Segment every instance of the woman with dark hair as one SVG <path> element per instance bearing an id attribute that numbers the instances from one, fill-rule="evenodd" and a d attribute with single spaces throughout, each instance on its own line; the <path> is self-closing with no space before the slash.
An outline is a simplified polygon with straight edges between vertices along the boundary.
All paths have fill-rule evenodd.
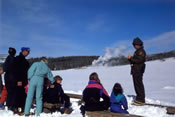
<path id="1" fill-rule="evenodd" d="M 111 104 L 110 109 L 111 112 L 120 113 L 124 113 L 128 114 L 128 110 L 127 112 L 128 106 L 127 101 L 125 96 L 123 94 L 123 90 L 120 84 L 118 83 L 116 83 L 113 88 L 110 99 Z"/>
<path id="2" fill-rule="evenodd" d="M 108 109 L 110 105 L 110 100 L 109 96 L 107 92 L 104 88 L 100 82 L 98 75 L 96 72 L 93 72 L 89 77 L 89 81 L 87 86 L 86 87 L 83 92 L 83 101 L 85 102 L 85 106 L 84 107 L 85 111 L 99 111 L 108 110 Z M 104 101 L 100 101 L 100 98 L 104 99 L 102 100 Z"/>

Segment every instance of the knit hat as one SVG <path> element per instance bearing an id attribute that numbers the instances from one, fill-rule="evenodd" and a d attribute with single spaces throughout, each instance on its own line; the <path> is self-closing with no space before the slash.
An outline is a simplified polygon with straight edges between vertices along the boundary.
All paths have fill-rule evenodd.
<path id="1" fill-rule="evenodd" d="M 138 45 L 143 46 L 143 41 L 138 37 L 134 38 L 132 45 L 133 44 L 134 45 Z"/>
<path id="2" fill-rule="evenodd" d="M 16 49 L 11 47 L 9 47 L 8 53 L 13 56 L 16 54 Z"/>
<path id="3" fill-rule="evenodd" d="M 29 51 L 30 51 L 30 48 L 28 47 L 23 47 L 22 46 L 21 51 L 26 51 L 24 50 Z"/>

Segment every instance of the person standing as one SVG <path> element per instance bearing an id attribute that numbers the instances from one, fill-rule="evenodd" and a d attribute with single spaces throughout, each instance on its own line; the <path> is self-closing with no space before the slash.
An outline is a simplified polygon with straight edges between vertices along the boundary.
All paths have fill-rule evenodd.
<path id="1" fill-rule="evenodd" d="M 9 54 L 5 61 L 3 65 L 3 69 L 5 73 L 4 78 L 5 82 L 5 86 L 7 90 L 8 94 L 7 93 L 6 105 L 8 108 L 8 109 L 13 111 L 15 110 L 16 92 L 16 80 L 14 74 L 15 69 L 14 65 L 16 50 L 15 48 L 10 47 L 8 51 Z"/>
<path id="2" fill-rule="evenodd" d="M 46 57 L 42 57 L 40 62 L 37 62 L 33 63 L 31 67 L 29 68 L 28 73 L 29 86 L 28 90 L 27 97 L 25 105 L 25 112 L 24 110 L 25 116 L 29 116 L 33 98 L 36 91 L 36 104 L 37 116 L 39 116 L 42 111 L 43 106 L 43 102 L 42 97 L 43 99 L 43 94 L 44 80 L 45 76 L 47 76 L 49 80 L 50 80 L 52 84 L 54 83 L 54 79 L 50 69 L 49 68 L 47 64 L 48 64 L 48 61 Z"/>
<path id="3" fill-rule="evenodd" d="M 29 62 L 27 61 L 25 57 L 27 57 L 28 56 L 30 52 L 30 48 L 26 47 L 22 47 L 21 50 L 20 54 L 16 57 L 15 62 L 15 79 L 17 84 L 15 85 L 17 85 L 16 92 L 16 105 L 15 103 L 16 108 L 20 109 L 19 108 L 23 109 L 20 111 L 22 112 L 24 111 L 24 107 L 26 98 L 25 88 L 24 88 L 27 84 L 28 83 L 27 76 L 27 72 L 30 66 L 29 67 Z M 19 110 L 18 111 L 19 113 Z"/>
<path id="4" fill-rule="evenodd" d="M 131 72 L 133 79 L 134 87 L 136 94 L 136 98 L 133 102 L 133 104 L 138 105 L 144 105 L 145 101 L 145 91 L 143 81 L 143 74 L 145 70 L 146 64 L 145 66 L 146 57 L 146 53 L 144 49 L 143 42 L 139 37 L 136 37 L 133 41 L 133 45 L 136 50 L 133 56 L 128 56 L 128 59 L 131 65 Z"/>

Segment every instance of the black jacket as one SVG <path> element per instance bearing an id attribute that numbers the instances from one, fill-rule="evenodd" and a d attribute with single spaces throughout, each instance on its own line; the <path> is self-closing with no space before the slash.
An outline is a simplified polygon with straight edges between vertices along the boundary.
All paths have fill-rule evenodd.
<path id="1" fill-rule="evenodd" d="M 20 53 L 20 55 L 16 57 L 15 62 L 15 79 L 18 81 L 16 82 L 21 81 L 22 81 L 23 87 L 27 85 L 28 82 L 27 77 L 27 73 L 30 66 L 29 63 L 25 58 L 26 57 L 21 54 L 23 53 Z"/>
<path id="2" fill-rule="evenodd" d="M 12 87 L 16 86 L 15 71 L 16 70 L 15 65 L 15 57 L 11 55 L 9 55 L 6 59 L 3 65 L 3 69 L 5 73 L 5 77 L 4 75 L 5 80 L 5 84 L 7 89 L 9 89 L 9 87 L 10 87 L 14 88 Z"/>
<path id="3" fill-rule="evenodd" d="M 145 65 L 146 67 L 145 63 L 146 59 L 146 53 L 144 49 L 143 48 L 142 46 L 141 48 L 136 50 L 133 57 L 131 57 L 130 61 L 129 59 L 131 66 L 131 74 L 141 74 L 139 73 L 143 74 L 145 70 Z"/>
<path id="4" fill-rule="evenodd" d="M 88 111 L 94 111 L 107 110 L 110 105 L 110 99 L 108 94 L 101 84 L 100 84 L 93 80 L 91 80 L 90 82 L 89 80 L 88 86 L 84 89 L 83 94 L 83 100 L 85 103 L 85 110 Z M 100 98 L 104 99 L 102 100 L 104 101 L 100 101 Z"/>
<path id="5" fill-rule="evenodd" d="M 63 103 L 64 92 L 62 88 L 61 84 L 59 84 L 55 82 L 53 83 L 54 87 L 55 88 L 51 88 L 49 87 L 46 92 L 46 93 L 45 97 L 46 95 L 45 100 L 46 102 L 51 103 Z"/>

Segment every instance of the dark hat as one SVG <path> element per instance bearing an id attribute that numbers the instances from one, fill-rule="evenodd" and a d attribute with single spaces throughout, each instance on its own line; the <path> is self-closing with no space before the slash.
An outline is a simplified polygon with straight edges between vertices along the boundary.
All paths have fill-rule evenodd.
<path id="1" fill-rule="evenodd" d="M 16 54 L 16 49 L 11 47 L 9 47 L 8 53 L 13 56 Z"/>
<path id="2" fill-rule="evenodd" d="M 29 51 L 30 51 L 30 48 L 28 47 L 23 47 L 22 46 L 21 51 L 26 51 L 24 50 Z"/>
<path id="3" fill-rule="evenodd" d="M 143 46 L 143 41 L 138 37 L 134 38 L 132 45 L 133 44 L 134 45 L 138 45 Z"/>

